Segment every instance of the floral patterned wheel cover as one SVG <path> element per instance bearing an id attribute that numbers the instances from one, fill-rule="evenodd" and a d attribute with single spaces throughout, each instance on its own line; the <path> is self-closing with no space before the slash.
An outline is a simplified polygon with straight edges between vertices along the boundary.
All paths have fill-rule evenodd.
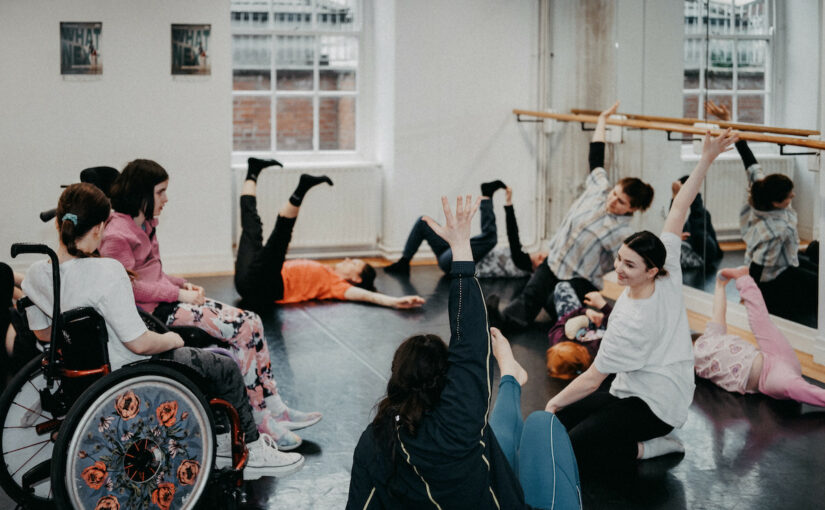
<path id="1" fill-rule="evenodd" d="M 75 507 L 99 510 L 107 509 L 158 508 L 162 510 L 192 508 L 205 487 L 211 467 L 213 444 L 210 423 L 201 404 L 186 386 L 170 378 L 153 375 L 145 375 L 123 381 L 108 389 L 95 400 L 81 419 L 69 446 L 66 475 L 66 488 Z"/>

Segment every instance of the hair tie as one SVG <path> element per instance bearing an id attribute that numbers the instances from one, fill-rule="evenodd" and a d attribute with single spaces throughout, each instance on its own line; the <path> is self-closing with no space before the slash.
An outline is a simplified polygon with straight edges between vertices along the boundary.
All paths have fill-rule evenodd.
<path id="1" fill-rule="evenodd" d="M 70 221 L 76 226 L 78 225 L 78 217 L 74 214 L 71 213 L 67 213 L 63 215 L 62 220 L 63 221 L 69 220 Z"/>

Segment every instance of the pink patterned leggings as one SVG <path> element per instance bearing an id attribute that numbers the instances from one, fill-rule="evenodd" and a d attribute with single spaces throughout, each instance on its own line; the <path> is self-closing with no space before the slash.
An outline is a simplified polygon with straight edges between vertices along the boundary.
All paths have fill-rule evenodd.
<path id="1" fill-rule="evenodd" d="M 762 294 L 753 279 L 747 275 L 736 279 L 736 286 L 746 306 L 750 327 L 758 343 L 763 356 L 763 366 L 759 381 L 759 392 L 778 399 L 790 399 L 818 406 L 825 406 L 825 390 L 804 380 L 801 374 L 801 366 L 795 352 L 788 342 L 771 321 Z"/>
<path id="2" fill-rule="evenodd" d="M 199 328 L 217 339 L 223 339 L 236 358 L 245 384 L 250 403 L 255 410 L 263 410 L 266 406 L 264 399 L 269 396 L 278 394 L 276 383 L 272 375 L 270 356 L 263 330 L 262 321 L 256 313 L 244 310 L 207 298 L 203 306 L 179 302 L 166 320 L 166 326 L 191 326 Z"/>

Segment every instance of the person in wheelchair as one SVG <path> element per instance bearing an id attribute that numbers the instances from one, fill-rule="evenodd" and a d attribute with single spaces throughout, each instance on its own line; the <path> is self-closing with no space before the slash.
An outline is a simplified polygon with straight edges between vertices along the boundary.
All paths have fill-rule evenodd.
<path id="1" fill-rule="evenodd" d="M 189 327 L 203 330 L 229 349 L 238 360 L 259 431 L 264 432 L 275 438 L 281 450 L 291 450 L 299 447 L 303 440 L 293 431 L 316 424 L 322 417 L 321 412 L 306 412 L 290 408 L 281 399 L 271 368 L 271 359 L 261 319 L 256 313 L 238 308 L 206 297 L 203 288 L 167 274 L 163 270 L 156 231 L 159 216 L 168 200 L 166 193 L 169 183 L 169 175 L 162 166 L 152 160 L 138 159 L 129 163 L 111 185 L 109 193 L 114 211 L 106 223 L 100 248 L 100 254 L 117 260 L 136 277 L 131 282 L 135 302 L 145 312 L 152 315 L 169 328 Z"/>
<path id="2" fill-rule="evenodd" d="M 0 382 L 4 382 L 15 373 L 17 368 L 23 366 L 26 362 L 40 353 L 32 339 L 18 334 L 19 324 L 15 324 L 13 307 L 17 300 L 23 296 L 21 287 L 23 275 L 14 271 L 6 263 L 0 263 L 0 337 L 4 339 L 3 344 L 0 348 Z"/>
<path id="3" fill-rule="evenodd" d="M 57 254 L 60 265 L 60 303 L 63 310 L 90 306 L 105 320 L 108 337 L 107 351 L 112 371 L 131 363 L 152 358 L 167 360 L 183 365 L 200 376 L 206 387 L 201 388 L 207 396 L 225 399 L 237 410 L 249 452 L 244 478 L 248 480 L 268 476 L 284 476 L 298 470 L 304 464 L 301 454 L 280 452 L 273 437 L 258 431 L 239 368 L 231 358 L 200 349 L 185 347 L 181 336 L 171 331 L 163 333 L 149 331 L 138 313 L 128 274 L 119 261 L 93 255 L 99 247 L 110 208 L 109 199 L 92 184 L 82 183 L 68 186 L 59 198 L 56 220 L 59 239 Z M 29 326 L 40 341 L 50 341 L 54 290 L 49 261 L 39 261 L 30 267 L 23 281 L 23 290 L 35 306 L 27 308 Z M 231 454 L 228 443 L 223 445 L 219 436 L 217 451 L 217 465 L 228 465 Z"/>

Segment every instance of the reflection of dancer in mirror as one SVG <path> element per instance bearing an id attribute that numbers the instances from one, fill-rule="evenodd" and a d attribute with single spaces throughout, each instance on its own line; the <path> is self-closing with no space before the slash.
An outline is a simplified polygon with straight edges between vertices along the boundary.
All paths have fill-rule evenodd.
<path id="1" fill-rule="evenodd" d="M 797 229 L 797 214 L 791 204 L 794 195 L 792 180 L 781 174 L 764 175 L 761 167 L 745 141 L 741 140 L 735 144 L 747 172 L 749 189 L 748 200 L 740 212 L 740 225 L 742 237 L 746 244 L 745 265 L 749 265 L 750 272 L 762 293 L 769 312 L 784 317 L 816 313 L 818 293 L 816 275 L 799 268 L 799 237 Z M 726 105 L 716 105 L 709 100 L 706 106 L 707 111 L 723 120 L 730 119 L 730 113 Z"/>
<path id="2" fill-rule="evenodd" d="M 712 319 L 707 325 L 704 334 L 695 341 L 694 348 L 696 374 L 711 381 L 726 390 L 743 394 L 759 392 L 777 399 L 791 399 L 825 408 L 825 389 L 806 382 L 802 377 L 800 363 L 792 347 L 771 321 L 761 293 L 745 266 L 737 268 L 721 270 L 717 276 Z M 731 280 L 735 280 L 737 288 L 745 304 L 751 329 L 758 343 L 758 348 L 740 337 L 727 333 L 726 318 L 727 301 L 725 287 Z"/>
<path id="3" fill-rule="evenodd" d="M 546 410 L 555 412 L 568 430 L 579 465 L 584 469 L 621 464 L 685 450 L 677 440 L 664 435 L 685 423 L 694 392 L 693 354 L 682 288 L 681 266 L 679 262 L 682 227 L 690 207 L 713 161 L 737 139 L 736 134 L 728 130 L 717 137 L 707 135 L 699 162 L 675 198 L 662 230 L 661 239 L 648 231 L 638 232 L 625 239 L 618 251 L 614 264 L 619 284 L 626 287 L 616 302 L 594 363 L 548 402 Z M 597 391 L 609 374 L 616 374 L 608 392 Z"/>
<path id="4" fill-rule="evenodd" d="M 382 306 L 400 309 L 418 308 L 424 303 L 424 299 L 416 295 L 397 297 L 387 296 L 374 290 L 375 269 L 361 259 L 347 259 L 330 267 L 313 260 L 301 259 L 285 260 L 293 229 L 305 194 L 313 187 L 322 184 L 332 185 L 331 179 L 326 176 L 301 175 L 298 185 L 288 200 L 279 210 L 274 229 L 264 245 L 261 219 L 257 211 L 257 179 L 263 169 L 270 166 L 282 166 L 277 160 L 249 158 L 247 176 L 241 191 L 240 203 L 242 231 L 235 266 L 235 286 L 243 298 L 255 303 L 296 303 L 316 299 L 332 299 L 366 302 Z"/>

